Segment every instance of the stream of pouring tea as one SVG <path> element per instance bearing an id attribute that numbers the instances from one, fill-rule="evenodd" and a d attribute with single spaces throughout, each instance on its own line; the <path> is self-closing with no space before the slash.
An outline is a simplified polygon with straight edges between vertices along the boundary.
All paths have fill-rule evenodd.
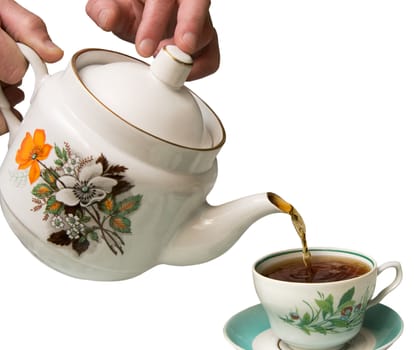
<path id="1" fill-rule="evenodd" d="M 304 263 L 307 268 L 309 275 L 312 275 L 311 259 L 311 255 L 307 245 L 306 234 L 306 227 L 304 221 L 299 213 L 291 204 L 287 202 L 279 196 L 273 193 L 269 192 L 267 194 L 269 201 L 273 204 L 283 212 L 289 214 L 295 229 L 301 240 L 302 246 L 303 259 Z"/>

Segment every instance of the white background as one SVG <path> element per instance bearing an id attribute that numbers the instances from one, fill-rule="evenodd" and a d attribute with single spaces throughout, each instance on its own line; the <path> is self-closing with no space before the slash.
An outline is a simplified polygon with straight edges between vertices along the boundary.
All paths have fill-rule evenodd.
<path id="1" fill-rule="evenodd" d="M 214 205 L 253 193 L 274 191 L 295 205 L 306 221 L 310 246 L 336 246 L 353 248 L 371 255 L 380 263 L 391 260 L 400 260 L 405 272 L 403 284 L 385 299 L 384 303 L 399 313 L 405 322 L 405 332 L 393 348 L 407 350 L 414 340 L 413 333 L 412 303 L 414 274 L 412 245 L 414 188 L 412 119 L 414 114 L 414 6 L 412 1 L 335 1 L 213 0 L 211 11 L 220 39 L 222 62 L 219 73 L 188 85 L 219 114 L 227 132 L 227 141 L 219 155 L 219 174 L 215 187 L 207 199 Z M 0 349 L 61 349 L 191 349 L 206 350 L 231 348 L 222 335 L 223 325 L 232 315 L 258 302 L 251 279 L 251 265 L 259 257 L 272 251 L 300 246 L 287 215 L 270 215 L 254 224 L 231 250 L 218 259 L 202 265 L 187 267 L 159 266 L 131 280 L 107 283 L 78 280 L 58 273 L 38 261 L 20 244 L 1 215 L 0 254 L 1 283 L 0 296 Z M 65 68 L 73 53 L 85 47 L 99 47 L 117 50 L 136 56 L 134 47 L 97 28 L 84 12 L 85 1 L 54 0 L 19 2 L 44 19 L 54 40 L 66 51 L 61 62 L 48 66 L 51 74 Z M 24 87 L 29 100 L 33 81 L 29 72 Z M 2 159 L 6 151 L 8 135 L 0 138 Z M 384 273 L 379 282 L 380 287 L 392 279 L 392 273 Z"/>

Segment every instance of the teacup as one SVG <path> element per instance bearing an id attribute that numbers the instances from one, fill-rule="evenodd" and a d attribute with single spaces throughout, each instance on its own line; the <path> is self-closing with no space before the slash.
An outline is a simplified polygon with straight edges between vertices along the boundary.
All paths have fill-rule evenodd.
<path id="1" fill-rule="evenodd" d="M 362 253 L 338 248 L 315 248 L 310 250 L 313 258 L 324 256 L 328 259 L 349 259 L 357 264 L 361 264 L 367 267 L 366 272 L 356 277 L 328 282 L 296 282 L 279 280 L 269 277 L 269 269 L 294 258 L 302 258 L 302 253 L 300 249 L 280 251 L 266 256 L 257 261 L 253 267 L 253 277 L 256 291 L 269 319 L 272 331 L 274 335 L 294 350 L 335 350 L 340 349 L 360 331 L 366 310 L 377 304 L 389 293 L 399 285 L 402 279 L 402 269 L 400 263 L 395 261 L 385 263 L 378 266 L 374 259 Z M 395 277 L 392 282 L 374 297 L 377 276 L 389 267 L 395 269 Z"/>

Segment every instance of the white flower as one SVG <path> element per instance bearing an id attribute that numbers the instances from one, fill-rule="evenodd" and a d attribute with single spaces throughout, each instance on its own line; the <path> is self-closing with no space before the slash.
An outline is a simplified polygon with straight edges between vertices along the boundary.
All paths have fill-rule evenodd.
<path id="1" fill-rule="evenodd" d="M 58 215 L 54 215 L 51 219 L 51 224 L 54 228 L 61 229 L 65 226 L 64 223 L 63 218 Z"/>
<path id="2" fill-rule="evenodd" d="M 76 226 L 80 225 L 80 221 L 79 217 L 71 213 L 67 215 L 65 219 L 68 225 L 72 227 L 76 227 Z"/>
<path id="3" fill-rule="evenodd" d="M 67 235 L 73 239 L 79 238 L 78 237 L 82 234 L 83 234 L 85 230 L 85 226 L 84 224 L 80 222 L 80 220 L 78 216 L 72 214 L 68 214 L 65 219 L 68 225 L 69 225 L 69 229 L 66 230 Z"/>
<path id="4" fill-rule="evenodd" d="M 66 175 L 74 175 L 75 173 L 75 171 L 80 162 L 80 157 L 79 157 L 76 155 L 72 155 L 62 167 L 63 170 Z"/>
<path id="5" fill-rule="evenodd" d="M 116 180 L 111 178 L 102 176 L 103 170 L 101 163 L 92 163 L 81 168 L 78 178 L 68 175 L 62 175 L 57 183 L 59 190 L 56 194 L 56 199 L 68 206 L 75 206 L 79 204 L 84 207 L 86 207 L 105 198 L 106 194 L 111 192 L 112 188 L 117 184 Z"/>

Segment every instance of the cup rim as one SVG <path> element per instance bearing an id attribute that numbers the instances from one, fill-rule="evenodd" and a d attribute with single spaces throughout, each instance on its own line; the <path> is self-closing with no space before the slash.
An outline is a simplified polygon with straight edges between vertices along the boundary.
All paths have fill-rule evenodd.
<path id="1" fill-rule="evenodd" d="M 302 248 L 297 248 L 282 250 L 270 253 L 262 257 L 255 261 L 252 268 L 254 275 L 263 279 L 270 281 L 275 281 L 276 283 L 292 285 L 299 286 L 299 285 L 306 286 L 313 285 L 311 286 L 324 285 L 330 285 L 346 283 L 360 279 L 364 278 L 372 273 L 377 270 L 377 263 L 375 259 L 368 255 L 359 251 L 351 249 L 346 248 L 332 247 L 313 247 L 308 249 L 311 253 L 314 252 L 333 252 L 342 253 L 347 255 L 354 256 L 361 258 L 367 261 L 370 265 L 370 270 L 364 274 L 359 276 L 348 279 L 330 282 L 315 282 L 311 283 L 307 282 L 297 282 L 278 280 L 273 279 L 266 276 L 262 274 L 257 270 L 260 265 L 269 260 L 276 257 L 285 255 L 289 255 L 297 253 L 302 253 Z"/>

